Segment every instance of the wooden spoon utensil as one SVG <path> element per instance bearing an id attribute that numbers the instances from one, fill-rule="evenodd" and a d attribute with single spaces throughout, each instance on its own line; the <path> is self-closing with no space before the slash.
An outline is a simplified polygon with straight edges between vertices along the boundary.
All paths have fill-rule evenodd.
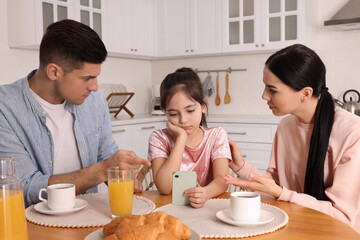
<path id="1" fill-rule="evenodd" d="M 216 107 L 217 106 L 219 106 L 221 101 L 219 94 L 219 74 L 217 74 L 217 81 L 216 79 L 217 83 L 216 81 L 217 90 L 217 94 L 215 100 Z"/>
<path id="2" fill-rule="evenodd" d="M 226 93 L 224 101 L 225 104 L 229 104 L 231 100 L 231 98 L 229 94 L 229 73 L 227 73 L 226 76 Z"/>

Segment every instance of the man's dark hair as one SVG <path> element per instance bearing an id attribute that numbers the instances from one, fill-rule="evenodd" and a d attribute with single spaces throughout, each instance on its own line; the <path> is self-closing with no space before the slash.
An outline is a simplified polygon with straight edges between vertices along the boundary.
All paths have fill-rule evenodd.
<path id="1" fill-rule="evenodd" d="M 42 39 L 40 46 L 40 68 L 45 68 L 49 63 L 53 63 L 57 64 L 64 69 L 65 72 L 70 72 L 75 69 L 80 69 L 85 62 L 90 63 L 100 64 L 105 61 L 107 55 L 107 51 L 102 41 L 96 32 L 86 25 L 76 21 L 67 19 L 51 24 L 47 29 Z"/>

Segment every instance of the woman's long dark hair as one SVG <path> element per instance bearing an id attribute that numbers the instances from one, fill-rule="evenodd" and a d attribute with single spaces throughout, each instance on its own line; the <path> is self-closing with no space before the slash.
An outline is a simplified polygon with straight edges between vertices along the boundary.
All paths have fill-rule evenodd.
<path id="1" fill-rule="evenodd" d="M 324 64 L 318 55 L 312 50 L 301 44 L 295 44 L 279 51 L 270 56 L 266 62 L 268 69 L 274 74 L 285 84 L 297 91 L 299 91 L 305 87 L 311 87 L 313 90 L 313 96 L 319 98 L 315 113 L 314 127 L 311 138 L 304 187 L 304 192 L 315 197 L 319 200 L 329 200 L 325 194 L 324 171 L 324 163 L 328 147 L 329 139 L 332 129 L 334 118 L 334 103 L 332 95 L 327 90 L 325 77 L 326 73 L 326 69 Z"/>
<path id="2" fill-rule="evenodd" d="M 187 68 L 183 67 L 184 68 L 177 69 L 174 73 L 168 74 L 162 82 L 160 88 L 160 104 L 163 111 L 166 111 L 166 106 L 170 100 L 177 92 L 182 91 L 189 97 L 194 100 L 200 103 L 201 106 L 206 105 L 207 107 L 201 81 L 197 74 L 191 68 Z M 204 127 L 207 127 L 206 117 L 204 113 L 202 113 L 202 117 L 200 125 Z"/>

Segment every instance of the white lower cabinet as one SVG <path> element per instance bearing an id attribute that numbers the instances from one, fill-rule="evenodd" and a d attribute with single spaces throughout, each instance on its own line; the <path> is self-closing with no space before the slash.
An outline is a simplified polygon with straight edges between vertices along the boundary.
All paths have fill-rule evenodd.
<path id="1" fill-rule="evenodd" d="M 129 150 L 133 150 L 132 139 L 132 126 L 130 125 L 126 125 L 122 126 L 114 126 L 112 129 L 112 134 L 114 139 L 118 145 L 120 149 Z"/>
<path id="2" fill-rule="evenodd" d="M 270 157 L 271 152 L 272 144 L 266 143 L 254 143 L 236 142 L 240 150 L 245 161 L 246 161 L 250 164 L 257 167 L 257 169 L 263 172 L 266 172 L 267 167 L 268 168 Z"/>
<path id="3" fill-rule="evenodd" d="M 239 148 L 245 161 L 254 166 L 259 170 L 265 172 L 268 166 L 270 158 L 271 153 L 272 143 L 276 130 L 278 124 L 244 123 L 235 123 L 213 122 L 209 122 L 209 127 L 213 127 L 218 126 L 223 127 L 227 134 L 229 138 L 233 141 L 235 141 Z"/>
<path id="4" fill-rule="evenodd" d="M 161 129 L 166 127 L 164 122 L 153 122 L 151 123 L 137 124 L 132 126 L 133 147 L 132 148 L 133 150 L 137 155 L 138 156 L 142 158 L 147 159 L 148 152 L 149 138 L 152 132 L 158 129 Z"/>
<path id="5" fill-rule="evenodd" d="M 162 129 L 166 127 L 165 121 L 147 122 L 141 123 L 127 124 L 121 125 L 121 121 L 114 123 L 113 124 L 112 130 L 113 136 L 120 149 L 129 150 L 134 151 L 136 155 L 143 159 L 147 159 L 148 149 L 148 141 L 150 136 L 152 132 L 158 129 Z M 100 193 L 106 193 L 108 192 L 106 184 L 100 184 L 98 188 Z M 150 182 L 149 174 L 145 177 L 147 177 Z M 143 187 L 145 188 L 145 184 Z"/>

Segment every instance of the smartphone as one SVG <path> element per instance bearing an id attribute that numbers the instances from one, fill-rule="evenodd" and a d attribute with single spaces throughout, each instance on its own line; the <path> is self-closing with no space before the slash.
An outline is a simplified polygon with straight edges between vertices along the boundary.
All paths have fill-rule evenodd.
<path id="1" fill-rule="evenodd" d="M 196 187 L 197 183 L 197 173 L 194 171 L 174 171 L 172 175 L 172 204 L 175 205 L 189 205 L 190 203 L 188 197 L 183 196 L 184 191 L 188 189 Z"/>

